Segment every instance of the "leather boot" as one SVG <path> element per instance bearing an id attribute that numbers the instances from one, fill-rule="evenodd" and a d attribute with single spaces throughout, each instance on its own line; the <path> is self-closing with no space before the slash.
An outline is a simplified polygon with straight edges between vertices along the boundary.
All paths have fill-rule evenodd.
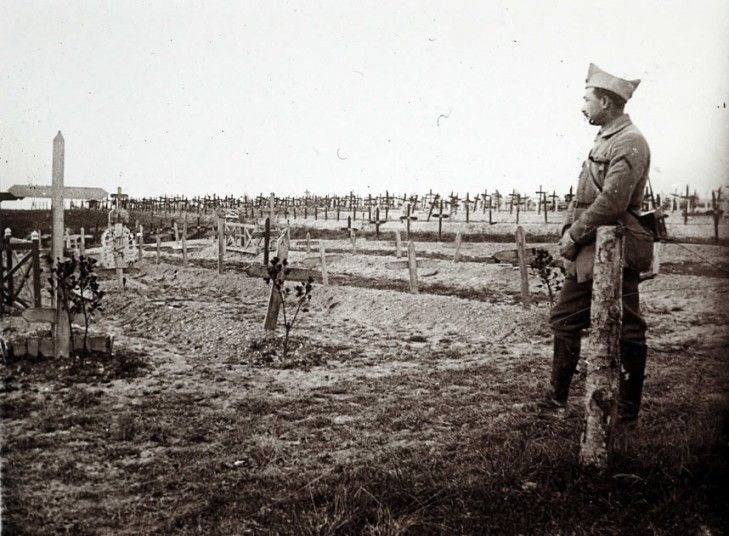
<path id="1" fill-rule="evenodd" d="M 619 400 L 618 407 L 620 420 L 624 422 L 637 420 L 641 402 L 647 351 L 646 345 L 640 342 L 620 341 L 621 368 L 619 382 Z"/>
<path id="2" fill-rule="evenodd" d="M 551 382 L 552 391 L 551 396 L 554 403 L 565 406 L 567 402 L 572 378 L 575 372 L 580 356 L 580 338 L 570 339 L 555 336 L 554 341 L 554 349 Z"/>

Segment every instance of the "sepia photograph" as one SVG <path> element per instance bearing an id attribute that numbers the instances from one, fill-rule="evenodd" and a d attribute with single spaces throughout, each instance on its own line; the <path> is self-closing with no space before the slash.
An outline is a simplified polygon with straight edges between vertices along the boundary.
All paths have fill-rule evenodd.
<path id="1" fill-rule="evenodd" d="M 729 536 L 729 6 L 725 0 L 396 1 L 124 0 L 0 0 L 0 535 L 366 535 Z"/>

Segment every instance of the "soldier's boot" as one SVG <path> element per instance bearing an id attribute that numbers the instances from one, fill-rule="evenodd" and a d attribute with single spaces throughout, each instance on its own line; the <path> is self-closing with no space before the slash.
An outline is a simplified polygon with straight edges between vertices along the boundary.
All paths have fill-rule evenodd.
<path id="1" fill-rule="evenodd" d="M 545 399 L 540 405 L 544 413 L 552 413 L 556 416 L 560 416 L 566 407 L 570 388 L 572 380 L 580 355 L 580 338 L 571 339 L 555 336 L 554 341 L 553 360 L 551 376 L 551 389 Z"/>
<path id="2" fill-rule="evenodd" d="M 620 341 L 621 368 L 619 382 L 619 399 L 618 403 L 619 421 L 628 422 L 637 420 L 640 409 L 645 372 L 647 348 L 644 343 L 628 341 Z"/>

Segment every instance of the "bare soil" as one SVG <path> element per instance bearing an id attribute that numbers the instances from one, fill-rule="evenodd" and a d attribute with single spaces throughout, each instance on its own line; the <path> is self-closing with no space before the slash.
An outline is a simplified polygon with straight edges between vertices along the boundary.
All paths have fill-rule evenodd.
<path id="1" fill-rule="evenodd" d="M 582 423 L 584 378 L 578 373 L 568 414 L 561 420 L 545 419 L 535 404 L 547 386 L 551 361 L 551 335 L 546 321 L 550 303 L 536 276 L 529 281 L 536 303 L 527 311 L 520 305 L 518 275 L 512 266 L 482 261 L 509 244 L 470 243 L 462 249 L 471 261 L 452 263 L 453 244 L 417 243 L 423 261 L 420 295 L 407 293 L 407 271 L 386 267 L 394 258 L 394 241 L 360 240 L 355 256 L 348 251 L 348 241 L 328 241 L 330 286 L 315 285 L 311 305 L 295 329 L 288 355 L 282 355 L 281 328 L 273 341 L 261 335 L 270 286 L 242 274 L 251 258 L 228 252 L 223 275 L 216 272 L 216 248 L 204 240 L 186 268 L 171 247 L 157 265 L 152 254 L 130 274 L 123 292 L 106 278 L 105 312 L 94 329 L 115 334 L 115 356 L 92 356 L 82 367 L 51 360 L 6 362 L 3 368 L 2 433 L 3 529 L 11 534 L 727 534 L 729 416 L 727 247 L 666 244 L 663 254 L 665 273 L 641 285 L 642 304 L 649 326 L 649 357 L 642 418 L 635 426 L 618 428 L 612 469 L 602 475 L 582 469 L 576 462 Z M 296 264 L 311 256 L 302 241 L 293 244 L 291 259 Z M 22 319 L 3 318 L 3 331 L 25 329 Z"/>

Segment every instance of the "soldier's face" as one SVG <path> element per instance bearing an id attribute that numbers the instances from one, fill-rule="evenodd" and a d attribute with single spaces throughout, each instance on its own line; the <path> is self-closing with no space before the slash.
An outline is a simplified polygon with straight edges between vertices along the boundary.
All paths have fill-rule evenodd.
<path id="1" fill-rule="evenodd" d="M 583 100 L 582 113 L 591 125 L 600 125 L 604 124 L 606 113 L 606 104 L 603 99 L 599 99 L 595 96 L 593 88 L 586 88 Z"/>

